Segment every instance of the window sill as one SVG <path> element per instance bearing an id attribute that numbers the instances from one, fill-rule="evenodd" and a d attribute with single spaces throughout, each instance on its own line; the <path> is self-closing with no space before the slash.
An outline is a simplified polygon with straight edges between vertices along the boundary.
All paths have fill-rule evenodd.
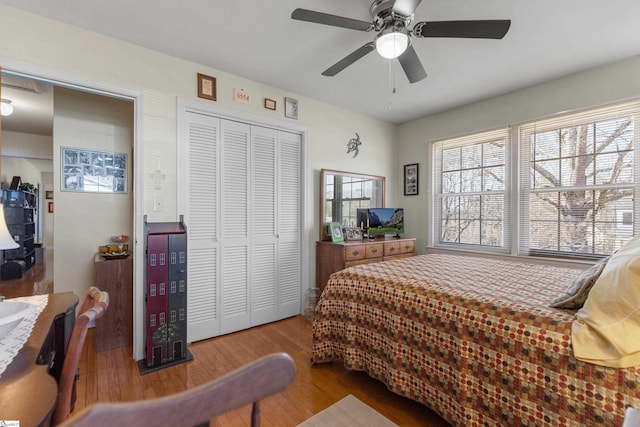
<path id="1" fill-rule="evenodd" d="M 596 260 L 592 261 L 586 260 L 572 260 L 548 257 L 512 255 L 510 254 L 484 252 L 477 250 L 443 247 L 429 246 L 425 248 L 427 253 L 442 254 L 450 254 L 497 259 L 507 260 L 530 263 L 549 265 L 559 267 L 579 269 L 583 270 L 593 265 Z"/>

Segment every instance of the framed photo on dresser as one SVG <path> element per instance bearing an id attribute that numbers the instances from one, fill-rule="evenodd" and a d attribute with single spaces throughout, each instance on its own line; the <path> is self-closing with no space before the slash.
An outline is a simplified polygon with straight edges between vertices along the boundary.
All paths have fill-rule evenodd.
<path id="1" fill-rule="evenodd" d="M 337 222 L 330 222 L 328 225 L 329 230 L 329 234 L 331 235 L 332 242 L 336 243 L 339 242 L 344 242 L 344 237 L 341 224 Z"/>

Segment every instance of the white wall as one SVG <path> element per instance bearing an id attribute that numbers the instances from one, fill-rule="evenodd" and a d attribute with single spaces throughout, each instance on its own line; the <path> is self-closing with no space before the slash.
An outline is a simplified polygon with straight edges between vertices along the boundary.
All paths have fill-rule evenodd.
<path id="1" fill-rule="evenodd" d="M 35 188 L 38 188 L 38 184 L 41 184 L 41 171 L 26 159 L 14 157 L 9 157 L 3 156 L 2 159 L 1 171 L 2 175 L 2 180 L 8 187 L 11 183 L 13 176 L 20 176 L 22 183 L 29 183 L 33 184 Z"/>
<path id="2" fill-rule="evenodd" d="M 52 159 L 52 154 L 51 148 L 53 141 L 51 136 L 47 136 L 7 131 L 2 131 L 2 156 L 8 156 L 25 157 L 39 159 Z"/>
<path id="3" fill-rule="evenodd" d="M 429 149 L 428 143 L 442 139 L 516 124 L 526 121 L 563 112 L 601 105 L 640 96 L 640 57 L 637 56 L 520 90 L 410 122 L 401 126 L 399 132 L 400 149 L 398 165 L 418 162 L 420 166 L 420 196 L 402 197 L 401 205 L 405 206 L 407 219 L 407 234 L 418 236 L 417 247 L 419 252 L 424 253 L 427 233 L 427 219 L 430 212 L 427 205 L 427 191 L 431 184 L 427 154 Z"/>
<path id="4" fill-rule="evenodd" d="M 128 173 L 131 178 L 131 149 L 133 145 L 133 102 L 56 87 L 54 99 L 54 178 L 53 182 L 55 206 L 54 213 L 55 224 L 54 235 L 56 246 L 54 261 L 54 280 L 55 292 L 72 291 L 78 295 L 83 295 L 88 287 L 95 283 L 94 255 L 98 250 L 98 246 L 108 243 L 111 236 L 123 234 L 131 236 L 133 229 L 133 200 L 130 181 L 127 193 L 100 193 L 61 191 L 61 148 L 66 147 L 90 150 L 119 152 L 128 154 Z"/>

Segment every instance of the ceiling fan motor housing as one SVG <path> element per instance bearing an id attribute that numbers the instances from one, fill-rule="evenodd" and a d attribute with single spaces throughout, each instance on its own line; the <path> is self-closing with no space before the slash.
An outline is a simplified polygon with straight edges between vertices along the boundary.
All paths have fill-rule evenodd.
<path id="1" fill-rule="evenodd" d="M 396 1 L 397 0 L 375 0 L 370 7 L 370 14 L 371 14 L 375 31 L 379 31 L 390 25 L 390 24 L 397 27 L 402 27 L 406 28 L 414 18 L 414 15 L 408 16 L 404 16 L 394 13 L 392 9 Z"/>

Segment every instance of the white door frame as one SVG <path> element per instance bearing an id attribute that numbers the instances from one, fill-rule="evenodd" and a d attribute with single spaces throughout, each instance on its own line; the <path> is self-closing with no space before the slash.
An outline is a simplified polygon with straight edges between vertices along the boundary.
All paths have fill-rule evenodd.
<path id="1" fill-rule="evenodd" d="M 56 86 L 133 101 L 134 105 L 134 132 L 133 136 L 134 162 L 134 170 L 143 172 L 143 128 L 142 124 L 143 110 L 143 92 L 139 90 L 113 85 L 94 79 L 15 60 L 10 58 L 0 57 L 0 63 L 3 73 L 43 81 Z M 133 355 L 134 360 L 144 359 L 143 305 L 144 299 L 144 220 L 143 216 L 144 186 L 144 173 L 135 173 L 133 180 L 133 199 L 134 219 L 133 230 L 134 238 L 133 251 L 135 263 L 134 268 L 133 317 Z M 54 272 L 54 287 L 55 285 L 55 270 Z"/>

